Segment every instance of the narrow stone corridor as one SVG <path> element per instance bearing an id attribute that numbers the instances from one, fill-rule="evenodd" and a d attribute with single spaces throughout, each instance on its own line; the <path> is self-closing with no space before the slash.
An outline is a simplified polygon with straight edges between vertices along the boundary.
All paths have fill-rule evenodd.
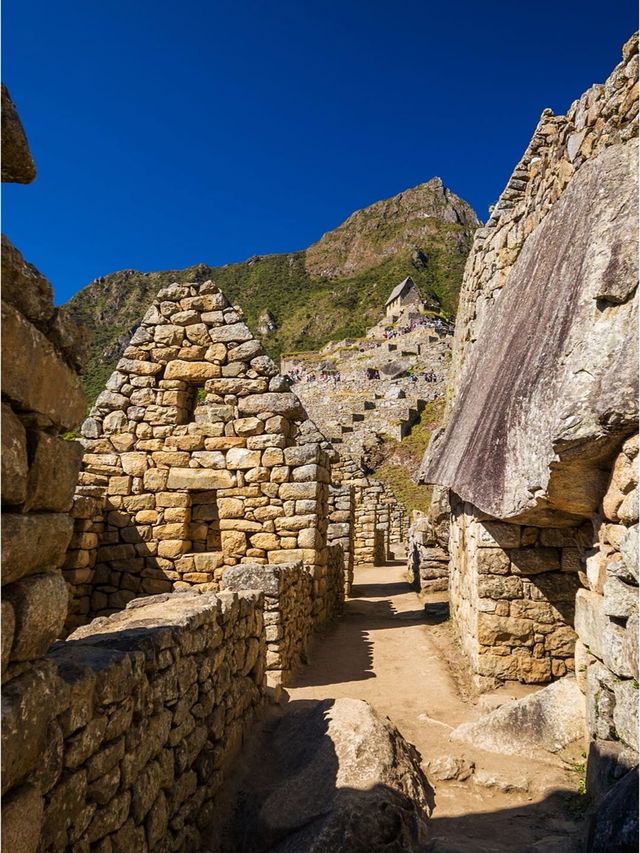
<path id="1" fill-rule="evenodd" d="M 448 741 L 451 730 L 462 723 L 472 721 L 506 701 L 535 692 L 537 688 L 513 684 L 480 697 L 471 693 L 464 663 L 447 616 L 446 593 L 432 594 L 425 603 L 406 580 L 406 565 L 398 561 L 382 566 L 357 566 L 351 598 L 346 602 L 344 617 L 318 635 L 311 650 L 310 664 L 302 669 L 284 694 L 283 703 L 348 697 L 366 700 L 389 718 L 422 755 L 424 767 L 435 790 L 435 803 L 430 824 L 429 850 L 435 853 L 501 853 L 505 851 L 554 851 L 562 840 L 562 851 L 570 853 L 574 837 L 577 845 L 581 830 L 581 801 L 576 792 L 580 778 L 573 767 L 581 762 L 579 753 L 552 757 L 549 753 L 526 757 L 486 752 L 467 744 Z M 458 778 L 439 780 L 443 768 L 454 765 Z"/>

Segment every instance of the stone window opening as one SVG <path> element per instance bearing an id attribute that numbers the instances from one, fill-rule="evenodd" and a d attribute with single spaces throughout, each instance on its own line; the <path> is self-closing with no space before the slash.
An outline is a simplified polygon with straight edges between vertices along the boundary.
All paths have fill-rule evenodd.
<path id="1" fill-rule="evenodd" d="M 204 384 L 200 385 L 196 384 L 190 384 L 186 390 L 178 392 L 178 397 L 176 405 L 178 411 L 177 424 L 185 424 L 195 422 L 198 408 L 207 401 L 207 393 Z"/>

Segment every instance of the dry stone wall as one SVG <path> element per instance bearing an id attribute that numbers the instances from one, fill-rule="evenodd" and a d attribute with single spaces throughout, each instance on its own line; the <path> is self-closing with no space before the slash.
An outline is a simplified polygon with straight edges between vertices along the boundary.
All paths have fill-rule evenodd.
<path id="1" fill-rule="evenodd" d="M 355 519 L 355 491 L 353 485 L 339 486 L 331 484 L 329 498 L 329 521 L 327 531 L 327 540 L 329 545 L 339 546 L 342 550 L 344 563 L 344 594 L 346 598 L 350 595 L 354 573 L 354 555 L 353 551 Z"/>
<path id="2" fill-rule="evenodd" d="M 140 598 L 132 607 L 82 628 L 54 648 L 39 668 L 30 674 L 27 691 L 19 678 L 7 687 L 9 710 L 4 719 L 5 741 L 3 748 L 4 789 L 13 788 L 4 805 L 20 824 L 7 830 L 11 833 L 25 827 L 37 842 L 32 846 L 11 846 L 12 850 L 70 851 L 97 850 L 157 851 L 204 849 L 208 832 L 215 828 L 221 791 L 247 731 L 265 696 L 265 651 L 261 593 L 187 593 Z M 36 812 L 31 808 L 36 790 L 41 794 Z"/>
<path id="3" fill-rule="evenodd" d="M 159 293 L 82 428 L 85 451 L 74 512 L 77 518 L 74 540 L 64 568 L 73 598 L 70 628 L 94 616 L 112 613 L 135 597 L 203 584 L 210 589 L 217 589 L 224 567 L 241 562 L 269 565 L 302 560 L 312 573 L 314 619 L 319 622 L 332 616 L 326 604 L 328 555 L 327 536 L 330 460 L 325 441 L 308 420 L 302 406 L 242 320 L 241 309 L 231 306 L 213 282 L 170 286 Z M 89 513 L 89 500 L 99 501 L 96 514 Z"/>
<path id="4" fill-rule="evenodd" d="M 221 584 L 222 589 L 230 591 L 259 590 L 264 596 L 264 618 L 266 645 L 266 666 L 269 687 L 274 687 L 288 682 L 306 656 L 313 629 L 313 620 L 311 608 L 312 596 L 312 580 L 309 572 L 302 563 L 269 566 L 244 564 L 224 569 Z"/>
<path id="5" fill-rule="evenodd" d="M 506 524 L 491 519 L 481 520 L 472 505 L 454 502 L 450 543 L 451 567 L 449 582 L 452 615 L 480 687 L 493 687 L 499 681 L 516 680 L 526 683 L 544 683 L 573 671 L 576 634 L 573 628 L 576 593 L 580 585 L 578 573 L 584 540 L 589 541 L 590 524 L 585 532 L 569 528 L 540 528 Z"/>
<path id="6" fill-rule="evenodd" d="M 584 585 L 577 593 L 575 626 L 578 636 L 575 653 L 578 682 L 586 696 L 589 739 L 589 788 L 594 795 L 602 793 L 629 768 L 638 764 L 638 435 L 627 440 L 616 460 L 599 515 L 594 519 L 597 537 L 587 555 L 582 578 Z"/>

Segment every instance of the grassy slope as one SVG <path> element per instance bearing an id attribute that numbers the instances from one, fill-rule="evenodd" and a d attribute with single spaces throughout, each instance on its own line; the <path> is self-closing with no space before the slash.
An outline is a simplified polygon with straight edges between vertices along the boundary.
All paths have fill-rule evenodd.
<path id="1" fill-rule="evenodd" d="M 413 427 L 409 435 L 400 442 L 387 442 L 385 462 L 372 475 L 391 486 L 396 496 L 410 514 L 414 509 L 424 511 L 428 509 L 431 492 L 430 487 L 416 484 L 412 479 L 419 467 L 433 430 L 440 425 L 444 409 L 444 400 L 439 400 L 427 404 L 419 420 Z"/>
<path id="2" fill-rule="evenodd" d="M 368 328 L 380 319 L 382 308 L 392 287 L 410 273 L 423 292 L 434 291 L 441 299 L 445 312 L 454 313 L 466 255 L 458 247 L 460 228 L 437 220 L 434 233 L 428 244 L 429 263 L 425 269 L 417 269 L 412 263 L 409 251 L 399 252 L 385 259 L 377 266 L 352 277 L 329 280 L 311 277 L 305 268 L 305 252 L 269 256 L 215 268 L 200 265 L 183 270 L 152 273 L 122 272 L 103 277 L 82 290 L 68 304 L 73 315 L 89 328 L 91 339 L 91 357 L 86 371 L 85 386 L 89 399 L 94 400 L 117 362 L 117 339 L 139 322 L 159 289 L 172 282 L 215 280 L 232 302 L 240 304 L 246 313 L 249 326 L 254 328 L 261 312 L 268 308 L 276 318 L 278 329 L 264 340 L 265 348 L 277 359 L 282 352 L 316 350 L 330 340 L 362 336 Z"/>

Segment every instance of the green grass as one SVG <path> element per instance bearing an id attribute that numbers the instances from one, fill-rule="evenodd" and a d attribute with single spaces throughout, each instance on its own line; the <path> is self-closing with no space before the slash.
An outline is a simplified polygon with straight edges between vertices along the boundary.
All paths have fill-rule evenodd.
<path id="1" fill-rule="evenodd" d="M 414 510 L 425 512 L 429 506 L 431 495 L 431 487 L 414 483 L 413 478 L 417 472 L 429 442 L 433 430 L 441 423 L 444 407 L 444 400 L 427 403 L 419 419 L 414 425 L 410 433 L 400 442 L 385 441 L 386 446 L 385 450 L 386 460 L 376 469 L 373 476 L 390 486 L 393 490 L 398 500 L 403 504 L 409 515 Z"/>
<path id="2" fill-rule="evenodd" d="M 411 261 L 411 249 L 405 249 L 385 258 L 375 266 L 353 276 L 329 280 L 309 275 L 305 263 L 305 252 L 259 257 L 245 262 L 212 267 L 202 264 L 184 269 L 150 273 L 123 271 L 99 278 L 74 296 L 68 304 L 71 314 L 88 328 L 90 339 L 90 356 L 84 379 L 88 399 L 92 401 L 103 388 L 117 361 L 124 337 L 139 323 L 159 289 L 175 281 L 180 283 L 213 279 L 233 303 L 243 307 L 249 327 L 255 329 L 260 314 L 267 308 L 275 318 L 278 327 L 263 340 L 266 350 L 276 361 L 282 353 L 308 352 L 320 349 L 329 341 L 363 337 L 368 329 L 383 317 L 385 302 L 391 289 L 404 277 L 411 275 L 424 294 L 434 291 L 441 301 L 444 316 L 451 316 L 455 311 L 470 238 L 459 226 L 433 219 L 432 232 L 423 244 L 430 260 L 425 268 L 418 270 Z M 384 223 L 385 232 L 375 237 L 386 240 L 402 234 L 402 225 Z"/>

